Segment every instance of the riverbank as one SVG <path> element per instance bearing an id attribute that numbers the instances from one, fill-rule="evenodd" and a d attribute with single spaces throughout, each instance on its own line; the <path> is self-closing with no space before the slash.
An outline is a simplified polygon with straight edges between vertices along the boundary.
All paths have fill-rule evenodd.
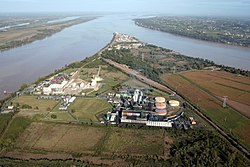
<path id="1" fill-rule="evenodd" d="M 50 24 L 45 23 L 36 25 L 34 26 L 30 26 L 23 28 L 15 29 L 3 32 L 0 32 L 0 40 L 1 38 L 0 47 L 0 51 L 4 51 L 27 44 L 34 42 L 34 41 L 43 39 L 63 30 L 64 29 L 68 27 L 90 21 L 97 18 L 98 17 L 80 17 L 80 18 L 63 22 L 61 22 Z"/>
<path id="2" fill-rule="evenodd" d="M 248 29 L 249 23 L 244 19 L 233 19 L 205 17 L 154 17 L 152 18 L 148 18 L 134 19 L 136 25 L 142 27 L 163 32 L 170 33 L 172 34 L 190 38 L 200 40 L 217 43 L 221 44 L 230 45 L 241 47 L 250 48 L 248 36 Z"/>

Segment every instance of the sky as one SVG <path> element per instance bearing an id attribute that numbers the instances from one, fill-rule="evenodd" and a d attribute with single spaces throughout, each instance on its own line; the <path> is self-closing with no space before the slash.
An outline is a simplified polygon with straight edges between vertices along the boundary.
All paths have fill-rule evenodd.
<path id="1" fill-rule="evenodd" d="M 234 16 L 250 16 L 250 0 L 0 0 L 0 12 L 65 12 L 124 12 L 159 13 L 171 15 L 203 15 L 207 16 L 211 15 Z"/>

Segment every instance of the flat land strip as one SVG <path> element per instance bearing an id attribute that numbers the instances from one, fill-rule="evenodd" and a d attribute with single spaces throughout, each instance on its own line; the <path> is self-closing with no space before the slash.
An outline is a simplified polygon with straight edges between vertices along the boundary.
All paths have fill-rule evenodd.
<path id="1" fill-rule="evenodd" d="M 105 135 L 107 131 L 107 128 L 103 128 L 87 126 L 69 125 L 62 124 L 46 123 L 39 123 L 33 122 L 20 136 L 17 140 L 15 147 L 25 149 L 31 149 L 60 152 L 73 152 L 82 153 L 85 151 L 93 152 L 96 150 L 98 143 Z"/>
<path id="2" fill-rule="evenodd" d="M 80 120 L 94 121 L 98 121 L 95 115 L 99 113 L 99 112 L 111 110 L 112 107 L 106 100 L 93 98 L 77 98 L 75 102 L 70 107 L 71 111 L 73 112 L 72 114 Z"/>
<path id="3" fill-rule="evenodd" d="M 222 106 L 222 102 L 216 98 L 190 82 L 190 81 L 186 79 L 179 75 L 172 75 L 168 74 L 162 76 L 162 80 L 175 89 L 179 93 L 187 99 L 194 105 L 198 107 L 201 111 L 202 112 L 212 120 L 226 132 L 231 135 L 242 143 L 249 148 L 250 148 L 250 123 L 249 119 L 243 116 L 236 111 L 231 109 L 232 108 L 223 108 Z"/>
<path id="4" fill-rule="evenodd" d="M 19 104 L 20 110 L 21 111 L 17 114 L 19 115 L 26 116 L 30 116 L 32 117 L 37 114 L 44 115 L 46 114 L 58 104 L 59 102 L 55 100 L 39 99 L 35 96 L 34 96 L 23 95 L 18 97 L 13 100 L 13 105 L 15 105 Z M 26 105 L 27 105 L 31 107 L 30 109 L 25 108 L 21 108 Z"/>
<path id="5" fill-rule="evenodd" d="M 25 44 L 30 43 L 36 40 L 42 39 L 62 30 L 67 27 L 89 21 L 95 19 L 94 17 L 83 17 L 81 18 L 69 21 L 62 22 L 51 24 L 46 24 L 46 23 L 38 25 L 32 26 L 26 27 L 28 28 L 23 28 L 11 30 L 4 32 L 0 32 L 0 40 L 1 38 L 0 46 L 0 50 L 2 51 Z"/>
<path id="6" fill-rule="evenodd" d="M 164 150 L 163 146 L 164 142 L 164 138 L 163 131 L 157 130 L 148 130 L 122 129 L 114 128 L 111 130 L 111 134 L 107 141 L 105 145 L 104 150 L 106 152 L 121 154 L 131 154 L 152 155 L 163 155 L 163 150 Z"/>
<path id="7" fill-rule="evenodd" d="M 78 153 L 93 154 L 97 153 L 112 154 L 124 155 L 128 154 L 135 155 L 157 155 L 161 156 L 168 155 L 170 150 L 165 148 L 170 148 L 170 146 L 173 142 L 171 138 L 165 135 L 163 130 L 156 129 L 152 130 L 136 129 L 114 128 L 99 126 L 78 125 L 58 124 L 52 123 L 32 122 L 17 139 L 15 143 L 15 147 L 20 149 L 30 151 L 35 150 L 40 151 L 51 152 Z M 167 138 L 167 146 L 165 143 Z"/>
<path id="8" fill-rule="evenodd" d="M 210 92 L 214 95 L 218 97 L 223 98 L 223 96 L 228 96 L 228 104 L 230 105 L 249 118 L 250 118 L 250 78 L 236 75 L 234 74 L 229 73 L 220 71 L 191 71 L 183 73 L 182 74 L 183 76 Z"/>

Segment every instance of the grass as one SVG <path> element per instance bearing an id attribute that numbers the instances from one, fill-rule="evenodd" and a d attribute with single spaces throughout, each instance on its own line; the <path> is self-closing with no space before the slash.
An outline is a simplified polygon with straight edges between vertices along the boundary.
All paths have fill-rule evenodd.
<path id="1" fill-rule="evenodd" d="M 236 111 L 230 108 L 223 108 L 222 106 L 222 102 L 217 99 L 195 85 L 189 82 L 189 81 L 178 75 L 167 75 L 162 77 L 162 78 L 166 83 L 175 88 L 177 88 L 177 92 L 181 94 L 185 97 L 192 103 L 197 106 L 200 110 L 212 120 L 226 132 L 236 138 L 247 147 L 250 148 L 250 140 L 249 135 L 250 131 L 249 130 L 250 124 L 249 119 L 248 119 L 240 114 Z M 249 133 L 243 133 L 242 130 L 244 130 L 248 132 Z"/>
<path id="2" fill-rule="evenodd" d="M 107 154 L 105 153 L 111 154 L 116 153 L 122 155 L 128 154 L 139 155 L 157 155 L 162 156 L 164 151 L 163 149 L 164 141 L 164 131 L 157 129 L 127 129 L 123 128 L 98 126 L 80 125 L 61 124 L 40 122 L 33 122 L 17 139 L 14 147 L 22 150 L 45 151 L 53 152 L 76 153 L 82 154 L 86 153 L 94 155 L 101 155 L 102 153 Z"/>
<path id="3" fill-rule="evenodd" d="M 103 127 L 99 127 L 72 125 L 63 124 L 47 123 L 39 123 L 33 122 L 24 132 L 18 139 L 16 143 L 16 148 L 26 149 L 30 149 L 50 151 L 57 152 L 81 153 L 83 153 L 86 151 L 91 151 L 89 152 L 94 153 L 98 147 L 98 143 L 104 138 L 107 132 L 107 128 Z"/>
<path id="4" fill-rule="evenodd" d="M 149 155 L 153 155 L 157 154 L 158 155 L 162 155 L 163 153 L 163 143 L 164 139 L 163 132 L 159 130 L 152 130 L 132 129 L 126 129 L 112 128 L 111 134 L 106 143 L 105 142 L 104 151 L 106 152 L 122 154 L 138 154 Z"/>
<path id="5" fill-rule="evenodd" d="M 77 98 L 75 102 L 70 106 L 70 110 L 75 112 L 71 113 L 80 120 L 89 121 L 98 121 L 95 115 L 100 112 L 110 110 L 112 107 L 106 100 L 90 98 Z"/>
<path id="6" fill-rule="evenodd" d="M 186 72 L 182 74 L 186 78 L 191 80 L 202 87 L 208 90 L 212 93 L 217 96 L 223 97 L 224 96 L 228 96 L 229 98 L 230 99 L 250 106 L 250 100 L 249 102 L 250 96 L 250 78 L 235 75 L 230 73 L 219 71 L 193 71 L 189 72 Z"/>
<path id="7" fill-rule="evenodd" d="M 32 121 L 30 119 L 23 117 L 15 117 L 13 121 L 7 130 L 3 137 L 1 141 L 1 145 L 5 147 L 11 147 L 15 144 L 14 143 L 19 135 L 29 126 Z"/>
<path id="8" fill-rule="evenodd" d="M 97 165 L 88 164 L 81 161 L 69 160 L 47 160 L 43 159 L 39 160 L 24 160 L 8 158 L 0 158 L 0 162 L 1 166 L 16 167 L 34 167 L 51 166 L 57 166 L 64 167 L 75 166 L 90 167 L 94 167 Z"/>
<path id="9" fill-rule="evenodd" d="M 13 115 L 12 113 L 7 113 L 9 114 L 0 114 L 0 136 L 1 136 L 7 126 L 11 119 Z"/>
<path id="10" fill-rule="evenodd" d="M 25 105 L 25 104 L 31 106 L 33 110 L 37 108 L 38 108 L 38 111 L 42 113 L 46 113 L 49 111 L 46 109 L 50 108 L 51 109 L 55 107 L 58 103 L 58 101 L 53 100 L 41 99 L 37 99 L 37 96 L 31 96 L 24 95 L 20 96 L 13 100 L 13 104 L 15 104 L 19 103 L 20 106 Z"/>
<path id="11" fill-rule="evenodd" d="M 42 120 L 56 122 L 68 122 L 75 121 L 75 118 L 72 117 L 68 111 L 60 111 L 59 109 L 60 103 L 59 103 L 52 109 L 51 110 L 51 111 L 45 115 L 38 117 L 37 118 L 38 120 Z"/>
<path id="12" fill-rule="evenodd" d="M 75 119 L 66 111 L 59 111 L 57 112 L 51 112 L 47 115 L 45 116 L 47 117 L 43 118 L 43 120 L 56 121 L 54 122 L 58 121 L 63 122 L 68 122 L 75 121 Z M 56 115 L 56 118 L 53 118 L 53 115 Z"/>

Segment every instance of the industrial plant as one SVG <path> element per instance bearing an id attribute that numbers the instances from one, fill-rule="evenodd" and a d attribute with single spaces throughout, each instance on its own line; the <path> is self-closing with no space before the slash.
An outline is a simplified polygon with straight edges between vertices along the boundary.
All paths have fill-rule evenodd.
<path id="1" fill-rule="evenodd" d="M 92 89 L 95 91 L 99 90 L 99 88 L 103 85 L 99 82 L 103 80 L 100 76 L 100 72 L 101 68 L 99 67 L 97 75 L 95 75 L 92 77 L 90 82 L 85 81 L 79 78 L 79 70 L 76 71 L 69 74 L 61 73 L 55 75 L 50 78 L 45 80 L 39 84 L 35 87 L 33 92 L 34 94 L 53 95 L 85 95 L 81 92 L 86 89 Z"/>
<path id="2" fill-rule="evenodd" d="M 107 93 L 107 99 L 113 106 L 113 111 L 106 113 L 106 119 L 107 123 L 112 124 L 143 124 L 147 126 L 168 127 L 173 127 L 173 121 L 177 120 L 181 116 L 183 115 L 183 108 L 178 100 L 169 100 L 171 99 L 166 100 L 166 98 L 162 97 L 154 97 L 147 95 L 149 90 L 143 89 L 130 89 L 128 90 L 123 90 L 116 93 Z"/>

